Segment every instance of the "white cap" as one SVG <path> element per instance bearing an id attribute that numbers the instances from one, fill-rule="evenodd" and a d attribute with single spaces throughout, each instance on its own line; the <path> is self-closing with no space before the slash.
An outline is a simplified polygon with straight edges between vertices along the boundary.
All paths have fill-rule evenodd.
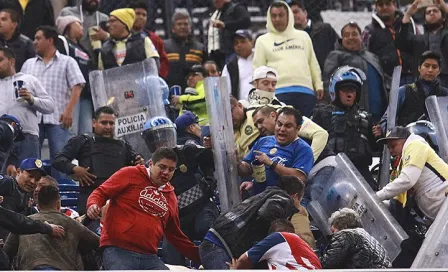
<path id="1" fill-rule="evenodd" d="M 252 81 L 249 83 L 253 84 L 254 81 L 258 79 L 270 78 L 278 80 L 277 79 L 277 75 L 278 77 L 277 71 L 273 68 L 266 66 L 260 66 L 253 71 L 253 74 Z"/>

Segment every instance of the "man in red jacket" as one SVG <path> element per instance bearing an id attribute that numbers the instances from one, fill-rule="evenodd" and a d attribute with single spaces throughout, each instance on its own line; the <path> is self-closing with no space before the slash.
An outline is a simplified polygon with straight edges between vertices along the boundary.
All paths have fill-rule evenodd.
<path id="1" fill-rule="evenodd" d="M 178 205 L 174 189 L 170 182 L 176 168 L 177 156 L 173 149 L 161 147 L 153 155 L 148 168 L 142 165 L 122 168 L 107 180 L 90 195 L 87 205 L 87 216 L 92 219 L 99 218 L 101 208 L 110 199 L 107 216 L 104 222 L 100 241 L 100 245 L 103 249 L 103 262 L 106 270 L 164 270 L 168 269 L 157 256 L 158 247 L 163 235 L 182 254 L 196 263 L 200 263 L 198 248 L 190 241 L 180 229 L 178 213 Z"/>

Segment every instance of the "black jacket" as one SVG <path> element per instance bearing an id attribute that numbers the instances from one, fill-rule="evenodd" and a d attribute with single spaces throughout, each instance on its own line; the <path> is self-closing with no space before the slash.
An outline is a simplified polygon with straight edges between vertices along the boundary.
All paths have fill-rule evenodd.
<path id="1" fill-rule="evenodd" d="M 34 36 L 36 32 L 36 28 L 39 26 L 46 25 L 55 26 L 53 8 L 50 0 L 30 0 L 24 11 L 22 8 L 18 0 L 0 0 L 0 9 L 7 8 L 13 9 L 22 15 L 20 21 L 21 23 L 19 28 L 21 33 L 34 41 Z"/>
<path id="2" fill-rule="evenodd" d="M 367 112 L 371 112 L 369 105 L 369 85 L 368 70 L 369 64 L 374 68 L 381 78 L 382 82 L 377 83 L 383 88 L 381 89 L 382 97 L 381 114 L 383 114 L 387 106 L 388 100 L 388 93 L 385 87 L 383 70 L 380 61 L 377 56 L 363 48 L 359 52 L 349 51 L 342 47 L 341 40 L 338 40 L 335 46 L 335 50 L 330 52 L 326 59 L 322 77 L 324 84 L 325 91 L 328 92 L 329 84 L 332 75 L 338 67 L 346 65 L 357 68 L 363 71 L 367 78 L 363 83 L 362 90 L 359 99 L 359 107 Z"/>
<path id="3" fill-rule="evenodd" d="M 264 239 L 267 235 L 272 221 L 279 219 L 287 219 L 292 216 L 294 208 L 294 201 L 286 192 L 278 187 L 267 187 L 267 189 L 261 193 L 247 199 L 239 205 L 233 207 L 226 213 L 218 217 L 212 226 L 211 231 L 219 234 L 222 238 L 221 242 L 229 247 L 232 255 L 236 258 L 245 252 L 258 242 Z"/>
<path id="4" fill-rule="evenodd" d="M 64 147 L 56 156 L 53 161 L 52 166 L 59 171 L 60 171 L 69 175 L 73 173 L 73 169 L 76 165 L 72 163 L 72 159 L 77 159 L 80 167 L 90 167 L 90 172 L 96 175 L 97 179 L 94 186 L 98 186 L 114 173 L 123 167 L 132 165 L 137 155 L 130 144 L 121 140 L 99 137 L 100 136 L 79 135 L 70 139 Z M 104 170 L 107 166 L 106 173 L 104 173 Z"/>
<path id="5" fill-rule="evenodd" d="M 11 40 L 7 41 L 0 36 L 0 46 L 10 48 L 14 52 L 16 57 L 15 60 L 15 68 L 17 72 L 20 71 L 24 63 L 27 59 L 35 57 L 35 51 L 33 41 L 24 35 L 20 34 L 21 33 L 16 32 Z"/>
<path id="6" fill-rule="evenodd" d="M 323 269 L 378 269 L 391 267 L 391 263 L 386 250 L 376 239 L 361 228 L 357 228 L 355 229 L 347 229 L 336 232 L 333 234 L 329 245 L 325 250 L 324 254 L 321 260 Z"/>
<path id="7" fill-rule="evenodd" d="M 186 77 L 191 67 L 196 64 L 201 64 L 205 60 L 204 45 L 191 37 L 184 41 L 174 37 L 164 41 L 165 50 L 169 63 L 169 70 L 166 82 L 167 82 L 168 86 L 178 85 L 182 87 L 182 91 L 187 87 L 186 83 L 187 83 Z"/>
<path id="8" fill-rule="evenodd" d="M 138 33 L 134 33 L 126 40 L 126 55 L 124 60 L 122 66 L 143 61 L 146 59 L 145 45 L 144 38 Z M 109 39 L 103 43 L 101 50 L 101 57 L 103 64 L 104 70 L 116 67 L 118 67 L 118 65 L 113 51 L 115 46 L 115 42 L 113 39 Z"/>
<path id="9" fill-rule="evenodd" d="M 322 72 L 324 71 L 324 64 L 327 57 L 329 53 L 335 49 L 335 44 L 339 37 L 339 35 L 335 31 L 330 24 L 326 23 L 311 21 L 311 28 L 308 27 L 304 30 L 309 34 L 313 44 L 313 48 L 320 67 Z"/>
<path id="10" fill-rule="evenodd" d="M 219 30 L 220 51 L 228 55 L 234 52 L 233 45 L 233 36 L 236 31 L 240 29 L 248 29 L 251 24 L 250 15 L 244 6 L 236 3 L 229 2 L 222 7 L 221 12 L 219 19 L 221 21 L 225 24 L 225 28 Z"/>
<path id="11" fill-rule="evenodd" d="M 375 13 L 373 16 L 372 23 L 367 26 L 366 27 L 363 33 L 363 40 L 364 44 L 370 52 L 378 56 L 385 74 L 389 77 L 391 77 L 395 66 L 402 64 L 402 73 L 416 73 L 417 68 L 413 55 L 405 52 L 400 52 L 400 50 L 396 48 L 395 39 L 402 24 L 403 13 L 397 10 L 396 15 L 396 20 L 391 28 L 386 27 L 380 18 Z M 408 30 L 413 32 L 413 27 Z"/>
<path id="12" fill-rule="evenodd" d="M 4 198 L 3 202 L 0 204 L 3 208 L 15 213 L 19 213 L 23 215 L 28 215 L 32 214 L 32 210 L 29 204 L 31 198 L 30 194 L 21 190 L 15 178 L 10 177 L 6 176 L 0 176 L 0 191 Z M 4 228 L 0 222 L 0 239 L 6 239 L 9 233 L 9 230 Z M 7 223 L 7 227 L 12 225 L 8 224 Z"/>
<path id="13" fill-rule="evenodd" d="M 425 28 L 425 33 L 421 35 L 414 35 L 412 29 L 413 27 L 411 23 L 402 24 L 396 39 L 395 42 L 396 47 L 402 51 L 412 55 L 417 59 L 421 56 L 424 51 L 430 50 L 429 35 L 429 30 Z M 448 57 L 448 28 L 444 27 L 440 31 L 440 50 L 442 54 L 441 76 L 448 76 L 448 63 L 447 65 Z M 444 87 L 447 87 L 446 82 L 442 82 Z"/>

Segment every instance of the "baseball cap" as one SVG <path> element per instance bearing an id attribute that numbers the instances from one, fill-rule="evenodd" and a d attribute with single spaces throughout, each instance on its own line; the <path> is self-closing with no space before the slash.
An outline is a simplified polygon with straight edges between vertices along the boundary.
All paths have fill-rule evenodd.
<path id="1" fill-rule="evenodd" d="M 41 172 L 42 176 L 46 176 L 47 174 L 45 170 L 43 168 L 43 164 L 41 160 L 36 158 L 27 158 L 22 161 L 19 168 L 22 170 L 30 171 L 33 170 L 38 170 Z"/>
<path id="2" fill-rule="evenodd" d="M 253 40 L 252 36 L 250 31 L 246 29 L 239 29 L 241 30 L 237 30 L 234 35 L 234 39 L 236 37 L 241 37 L 246 38 L 250 40 Z"/>
<path id="3" fill-rule="evenodd" d="M 407 139 L 411 134 L 407 128 L 399 126 L 393 128 L 387 132 L 386 137 L 377 140 L 377 143 L 383 142 L 387 140 L 396 139 Z"/>
<path id="4" fill-rule="evenodd" d="M 269 73 L 274 75 L 270 75 L 271 78 L 273 78 L 277 79 L 278 75 L 277 71 L 273 68 L 266 66 L 260 66 L 254 70 L 253 75 L 252 82 L 251 80 L 250 84 L 253 84 L 254 81 L 258 79 L 261 79 L 269 77 Z"/>
<path id="5" fill-rule="evenodd" d="M 6 114 L 2 114 L 4 115 L 0 116 L 0 120 L 4 120 L 16 123 L 16 132 L 15 130 L 16 136 L 14 140 L 15 142 L 22 141 L 25 139 L 24 135 L 22 131 L 22 127 L 20 122 L 19 119 L 14 116 Z"/>
<path id="6" fill-rule="evenodd" d="M 175 123 L 178 131 L 183 131 L 189 126 L 196 123 L 200 123 L 198 122 L 205 120 L 203 119 L 199 119 L 198 116 L 193 113 L 189 111 L 184 111 L 184 113 L 178 117 L 176 118 Z"/>
<path id="7" fill-rule="evenodd" d="M 201 73 L 204 77 L 207 74 L 203 66 L 199 64 L 196 64 L 189 68 L 187 68 L 187 79 L 190 75 L 194 74 L 197 75 L 195 74 Z"/>

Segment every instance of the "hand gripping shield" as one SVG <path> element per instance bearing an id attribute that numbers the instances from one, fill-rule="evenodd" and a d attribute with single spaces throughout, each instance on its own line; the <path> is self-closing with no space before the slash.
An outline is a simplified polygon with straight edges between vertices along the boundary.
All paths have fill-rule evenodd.
<path id="1" fill-rule="evenodd" d="M 153 59 L 146 59 L 145 61 L 102 71 L 94 71 L 89 74 L 93 102 L 95 110 L 102 106 L 110 106 L 116 111 L 115 132 L 115 137 L 120 138 L 130 143 L 135 150 L 146 158 L 150 158 L 150 153 L 145 143 L 140 134 L 146 121 L 152 117 L 159 116 L 166 116 L 163 104 L 162 93 L 160 85 L 156 63 Z"/>
<path id="2" fill-rule="evenodd" d="M 328 224 L 328 220 L 332 213 L 343 207 L 347 207 L 353 209 L 360 215 L 364 229 L 381 243 L 388 252 L 390 259 L 395 259 L 401 250 L 400 245 L 408 236 L 386 208 L 377 197 L 375 193 L 354 166 L 345 154 L 341 153 L 336 156 L 337 165 L 331 178 L 322 192 L 318 199 L 313 199 L 309 204 L 308 209 L 311 215 L 324 235 L 331 234 Z"/>
<path id="3" fill-rule="evenodd" d="M 224 213 L 232 207 L 240 202 L 239 186 L 237 176 L 237 168 L 235 156 L 235 149 L 234 134 L 231 114 L 230 97 L 230 92 L 225 78 L 213 77 L 207 77 L 204 82 L 208 115 L 210 123 L 210 130 L 212 142 L 215 168 L 215 177 L 217 181 L 217 185 L 222 212 Z"/>
<path id="4" fill-rule="evenodd" d="M 437 142 L 439 146 L 439 152 L 440 156 L 444 161 L 448 163 L 448 97 L 441 97 L 431 96 L 426 99 L 425 103 L 431 123 L 435 126 L 436 130 Z"/>

